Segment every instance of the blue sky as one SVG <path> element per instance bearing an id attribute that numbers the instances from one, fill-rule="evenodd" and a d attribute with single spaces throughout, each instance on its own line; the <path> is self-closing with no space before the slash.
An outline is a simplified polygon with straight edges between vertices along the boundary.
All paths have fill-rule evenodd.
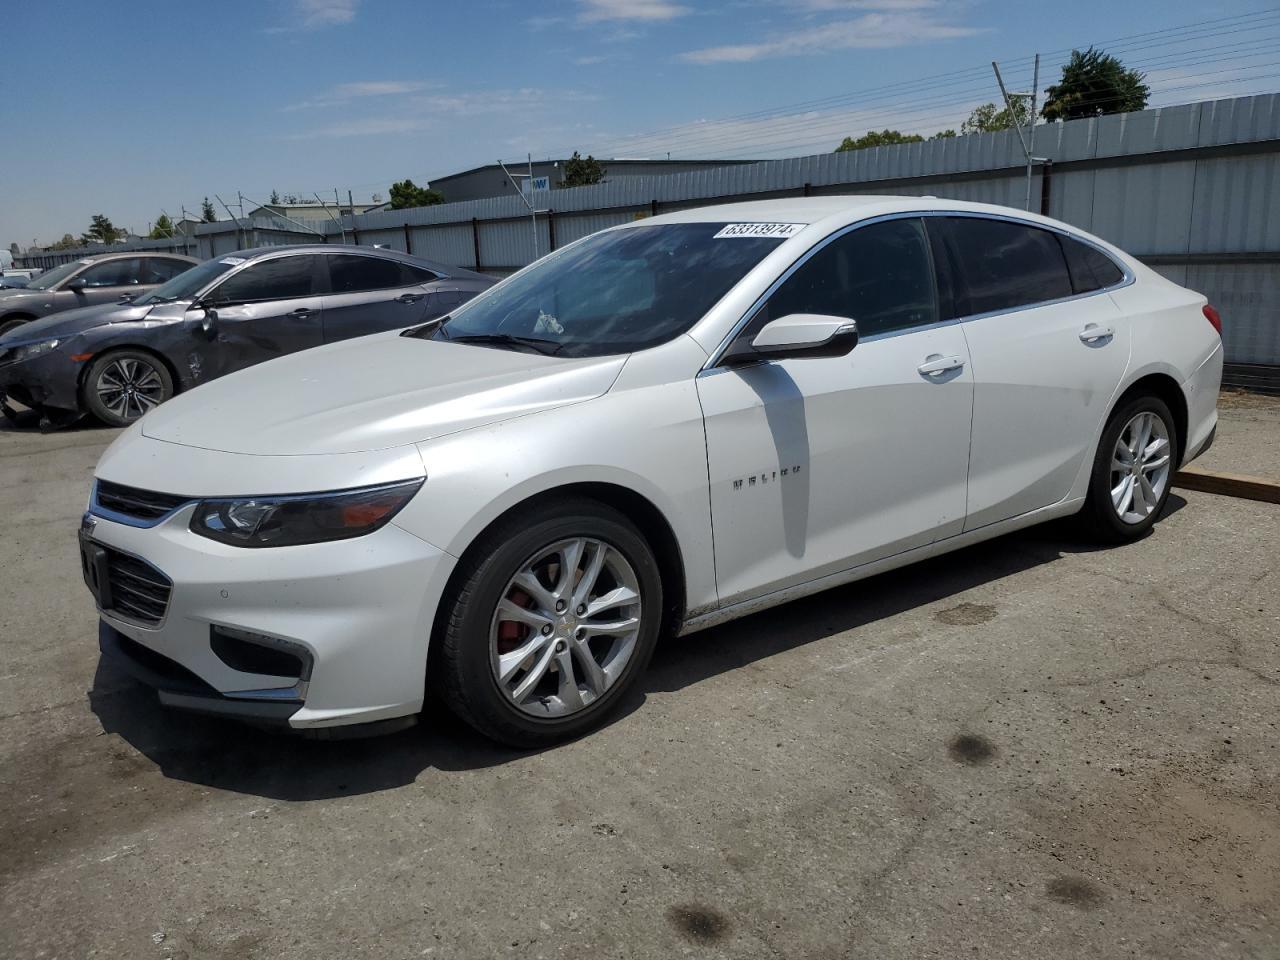
<path id="1" fill-rule="evenodd" d="M 1057 78 L 1056 66 L 1071 47 L 1102 43 L 1147 70 L 1157 104 L 1280 89 L 1280 11 L 1268 4 L 1179 0 L 1079 0 L 1044 4 L 1033 0 L 744 0 L 706 5 L 693 0 L 562 0 L 550 3 L 473 2 L 458 4 L 388 0 L 157 0 L 22 0 L 5 6 L 0 81 L 4 135 L 0 140 L 0 242 L 47 242 L 85 229 L 93 212 L 141 232 L 161 212 L 198 208 L 201 197 L 342 191 L 366 199 L 404 176 L 419 182 L 502 157 L 563 155 L 577 148 L 600 156 L 777 157 L 828 151 L 847 133 L 890 127 L 926 133 L 960 124 L 972 106 L 997 97 L 988 62 L 1000 59 L 1013 86 L 1030 88 L 1030 53 L 1047 54 L 1042 87 Z"/>

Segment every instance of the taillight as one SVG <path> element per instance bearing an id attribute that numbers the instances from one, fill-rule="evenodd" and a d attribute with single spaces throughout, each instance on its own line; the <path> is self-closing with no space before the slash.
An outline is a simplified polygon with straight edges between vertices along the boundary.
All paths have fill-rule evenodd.
<path id="1" fill-rule="evenodd" d="M 1201 309 L 1204 315 L 1220 336 L 1222 332 L 1222 326 L 1220 314 L 1212 305 L 1207 304 Z"/>

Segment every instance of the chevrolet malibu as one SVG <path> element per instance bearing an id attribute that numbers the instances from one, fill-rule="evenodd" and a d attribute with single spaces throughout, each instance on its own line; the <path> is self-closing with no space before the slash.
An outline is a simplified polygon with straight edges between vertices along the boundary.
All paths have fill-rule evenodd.
<path id="1" fill-rule="evenodd" d="M 998 207 L 923 198 L 845 197 L 766 201 L 682 211 L 597 233 L 549 255 L 438 321 L 279 359 L 267 369 L 239 372 L 154 410 L 120 436 L 102 457 L 80 535 L 84 575 L 101 611 L 100 647 L 174 707 L 330 735 L 408 724 L 432 689 L 478 730 L 506 744 L 531 746 L 573 737 L 601 723 L 637 682 L 661 633 L 683 634 L 1040 522 L 1075 513 L 1101 539 L 1121 543 L 1147 534 L 1165 505 L 1174 471 L 1212 443 L 1223 354 L 1217 314 L 1202 296 L 1171 283 L 1110 244 L 1053 220 Z"/>

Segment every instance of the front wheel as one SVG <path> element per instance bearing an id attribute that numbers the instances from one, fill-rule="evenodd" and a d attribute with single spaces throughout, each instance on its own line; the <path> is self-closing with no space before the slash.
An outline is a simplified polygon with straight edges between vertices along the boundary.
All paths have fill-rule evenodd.
<path id="1" fill-rule="evenodd" d="M 25 325 L 29 320 L 24 317 L 19 317 L 2 320 L 0 320 L 0 338 Z"/>
<path id="2" fill-rule="evenodd" d="M 164 363 L 152 354 L 138 350 L 116 350 L 104 354 L 93 361 L 86 373 L 82 393 L 84 405 L 94 416 L 111 426 L 122 427 L 130 425 L 149 411 L 172 397 L 174 390 L 172 378 Z"/>
<path id="3" fill-rule="evenodd" d="M 538 520 L 513 515 L 486 534 L 470 553 L 442 613 L 441 648 L 432 669 L 441 671 L 436 678 L 450 707 L 477 730 L 495 740 L 516 747 L 542 746 L 581 735 L 604 721 L 647 665 L 657 640 L 663 607 L 661 578 L 654 554 L 643 536 L 623 514 L 597 501 L 573 499 L 537 508 Z"/>
<path id="4" fill-rule="evenodd" d="M 1178 444 L 1175 422 L 1166 404 L 1155 396 L 1141 396 L 1127 401 L 1113 413 L 1103 432 L 1095 458 L 1084 514 L 1093 532 L 1101 539 L 1111 542 L 1124 542 L 1138 539 L 1150 529 L 1162 512 L 1167 501 L 1176 467 Z"/>

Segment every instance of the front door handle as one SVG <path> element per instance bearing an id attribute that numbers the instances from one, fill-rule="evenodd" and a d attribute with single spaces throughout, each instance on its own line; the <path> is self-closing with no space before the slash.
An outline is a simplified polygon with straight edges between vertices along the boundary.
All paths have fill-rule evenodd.
<path id="1" fill-rule="evenodd" d="M 405 293 L 395 298 L 396 302 L 407 304 L 419 302 L 425 296 L 424 294 L 410 293 Z"/>
<path id="2" fill-rule="evenodd" d="M 1110 327 L 1102 327 L 1095 324 L 1087 324 L 1080 332 L 1078 336 L 1081 341 L 1087 344 L 1097 343 L 1102 340 L 1114 337 L 1114 330 Z"/>
<path id="3" fill-rule="evenodd" d="M 926 361 L 917 368 L 919 373 L 925 376 L 933 378 L 940 378 L 946 373 L 963 368 L 964 360 L 958 356 L 944 357 L 937 355 L 931 355 Z"/>
<path id="4" fill-rule="evenodd" d="M 313 311 L 309 308 L 301 307 L 292 311 L 290 315 L 300 318 L 305 318 L 311 316 Z"/>

